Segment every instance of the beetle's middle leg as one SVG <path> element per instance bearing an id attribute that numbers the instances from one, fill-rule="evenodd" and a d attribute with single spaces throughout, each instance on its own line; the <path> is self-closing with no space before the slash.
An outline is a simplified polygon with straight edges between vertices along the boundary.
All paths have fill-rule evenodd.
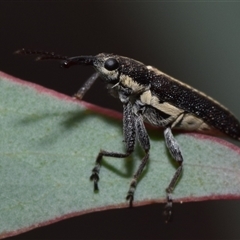
<path id="1" fill-rule="evenodd" d="M 135 127 L 139 143 L 144 150 L 145 151 L 145 155 L 141 161 L 141 162 L 135 174 L 134 175 L 130 185 L 129 191 L 128 191 L 126 199 L 129 200 L 130 206 L 132 206 L 132 203 L 134 199 L 134 194 L 136 187 L 138 178 L 139 178 L 143 170 L 146 165 L 149 158 L 149 154 L 150 144 L 149 137 L 144 125 L 142 115 L 135 115 L 134 119 L 135 123 Z"/>

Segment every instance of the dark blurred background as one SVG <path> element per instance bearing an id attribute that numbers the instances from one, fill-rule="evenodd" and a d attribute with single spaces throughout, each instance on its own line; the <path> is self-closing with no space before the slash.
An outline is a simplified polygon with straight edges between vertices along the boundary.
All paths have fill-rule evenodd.
<path id="1" fill-rule="evenodd" d="M 107 52 L 128 56 L 153 66 L 191 85 L 213 97 L 229 108 L 240 119 L 239 95 L 240 83 L 240 3 L 214 2 L 162 2 L 78 1 L 0 1 L 0 70 L 12 75 L 44 86 L 69 95 L 74 94 L 88 76 L 92 73 L 93 69 L 86 67 L 74 67 L 68 70 L 59 69 L 57 62 L 52 61 L 34 62 L 34 57 L 12 55 L 14 51 L 22 47 L 41 50 L 46 50 L 69 56 Z M 31 231 L 13 238 L 14 239 L 112 239 L 240 239 L 240 201 L 217 201 L 180 204 L 175 204 L 175 212 L 174 221 L 167 225 L 163 223 L 162 212 L 163 205 L 153 205 L 129 209 L 112 210 L 84 215 Z M 115 99 L 109 97 L 101 81 L 98 81 L 85 97 L 87 101 L 109 108 L 121 111 L 121 104 Z"/>

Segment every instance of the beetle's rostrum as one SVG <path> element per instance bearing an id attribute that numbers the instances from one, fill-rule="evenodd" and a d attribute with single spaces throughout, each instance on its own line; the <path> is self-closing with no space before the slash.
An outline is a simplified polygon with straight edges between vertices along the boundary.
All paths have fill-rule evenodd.
<path id="1" fill-rule="evenodd" d="M 166 189 L 167 197 L 167 201 L 165 209 L 165 213 L 169 222 L 172 212 L 172 194 L 176 184 L 181 176 L 183 167 L 183 157 L 178 143 L 172 133 L 172 129 L 176 128 L 188 131 L 195 131 L 213 135 L 225 135 L 236 140 L 240 140 L 240 123 L 232 113 L 216 101 L 203 93 L 151 66 L 147 66 L 140 62 L 130 58 L 111 54 L 101 53 L 95 56 L 82 56 L 68 57 L 55 54 L 51 52 L 35 51 L 22 49 L 16 52 L 22 54 L 38 54 L 40 60 L 49 59 L 56 59 L 62 61 L 61 66 L 66 68 L 76 65 L 89 65 L 94 67 L 96 71 L 84 84 L 74 96 L 80 101 L 99 76 L 104 80 L 111 95 L 118 98 L 123 103 L 123 128 L 124 142 L 126 146 L 126 153 L 121 153 L 110 151 L 100 150 L 98 155 L 90 178 L 94 183 L 94 191 L 98 190 L 99 175 L 101 166 L 102 158 L 107 156 L 119 158 L 127 158 L 134 150 L 136 139 L 145 153 L 138 168 L 133 177 L 126 197 L 129 201 L 131 206 L 133 201 L 138 179 L 147 163 L 150 151 L 150 140 L 144 124 L 146 122 L 152 125 L 163 128 L 166 145 L 171 155 L 179 165 L 175 173 Z"/>

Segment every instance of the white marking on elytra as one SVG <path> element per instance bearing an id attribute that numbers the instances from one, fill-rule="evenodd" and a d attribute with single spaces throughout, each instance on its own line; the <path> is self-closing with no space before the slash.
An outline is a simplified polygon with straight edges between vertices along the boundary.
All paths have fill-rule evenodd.
<path id="1" fill-rule="evenodd" d="M 152 96 L 152 94 L 150 90 L 143 92 L 140 97 L 141 102 L 147 105 L 149 105 L 169 115 L 173 116 L 177 116 L 181 114 L 181 113 L 185 111 L 172 105 L 166 102 L 162 103 L 159 103 L 159 99 L 155 96 Z"/>
<path id="2" fill-rule="evenodd" d="M 211 128 L 210 126 L 201 119 L 194 115 L 190 113 L 184 113 L 184 110 L 181 109 L 174 106 L 173 105 L 166 102 L 162 103 L 159 103 L 159 99 L 155 96 L 152 96 L 152 94 L 150 90 L 143 92 L 140 97 L 141 102 L 144 104 L 149 105 L 171 116 L 172 117 L 171 119 L 176 121 L 174 125 L 171 127 L 176 127 L 180 129 L 188 130 L 193 131 L 193 130 L 202 131 L 210 130 Z"/>

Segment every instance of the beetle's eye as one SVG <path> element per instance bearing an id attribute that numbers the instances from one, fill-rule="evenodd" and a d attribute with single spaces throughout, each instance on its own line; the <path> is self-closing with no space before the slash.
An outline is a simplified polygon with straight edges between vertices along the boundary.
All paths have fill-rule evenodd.
<path id="1" fill-rule="evenodd" d="M 119 67 L 119 65 L 118 61 L 114 58 L 110 58 L 106 60 L 104 64 L 104 67 L 108 70 L 110 71 L 115 70 Z"/>

